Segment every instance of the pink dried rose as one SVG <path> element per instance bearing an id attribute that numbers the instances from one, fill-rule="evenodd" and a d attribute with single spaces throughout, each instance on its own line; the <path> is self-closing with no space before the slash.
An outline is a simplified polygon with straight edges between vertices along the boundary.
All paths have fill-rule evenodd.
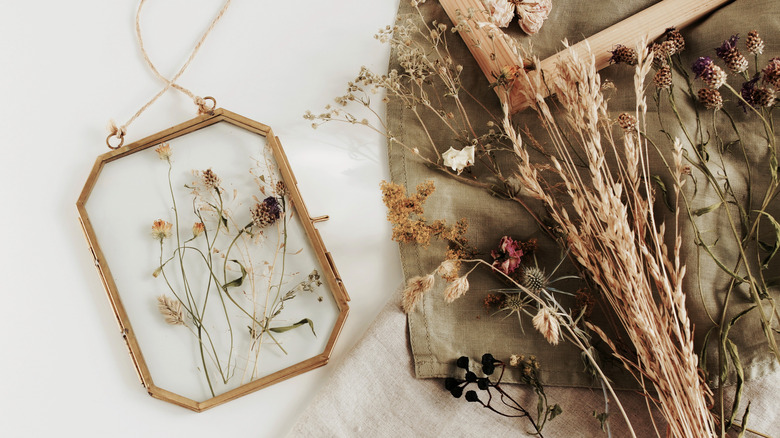
<path id="1" fill-rule="evenodd" d="M 482 0 L 482 3 L 489 13 L 494 23 L 499 27 L 508 27 L 515 15 L 515 7 L 510 0 Z"/>
<path id="2" fill-rule="evenodd" d="M 552 0 L 521 0 L 516 3 L 516 11 L 519 16 L 519 23 L 523 31 L 530 35 L 537 33 L 541 28 L 544 22 L 548 17 L 552 7 Z"/>
<path id="3" fill-rule="evenodd" d="M 498 250 L 491 251 L 491 255 L 494 259 L 493 268 L 507 275 L 512 274 L 520 265 L 524 252 L 520 247 L 518 242 L 507 236 L 501 238 Z"/>

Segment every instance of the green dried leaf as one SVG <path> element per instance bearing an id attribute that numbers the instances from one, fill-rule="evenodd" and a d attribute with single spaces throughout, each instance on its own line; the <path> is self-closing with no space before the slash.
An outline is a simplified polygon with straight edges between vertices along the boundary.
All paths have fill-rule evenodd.
<path id="1" fill-rule="evenodd" d="M 229 230 L 228 221 L 228 219 L 223 215 L 221 215 L 221 221 L 223 225 L 227 229 Z"/>
<path id="2" fill-rule="evenodd" d="M 552 420 L 561 414 L 563 411 L 559 404 L 555 404 L 549 408 L 548 420 Z"/>
<path id="3" fill-rule="evenodd" d="M 279 327 L 273 327 L 269 329 L 271 331 L 275 333 L 283 333 L 294 329 L 304 325 L 304 324 L 308 324 L 313 334 L 316 336 L 316 333 L 313 325 L 313 321 L 307 318 L 302 319 L 302 320 L 291 325 Z"/>
<path id="4" fill-rule="evenodd" d="M 228 287 L 238 287 L 242 285 L 247 275 L 247 272 L 243 265 L 237 260 L 231 259 L 230 261 L 235 263 L 239 265 L 241 272 L 241 276 L 231 281 L 223 286 L 223 288 L 226 292 Z"/>
<path id="5" fill-rule="evenodd" d="M 608 419 L 609 414 L 605 412 L 599 413 L 598 412 L 594 410 L 592 414 L 600 423 L 601 430 L 605 432 L 606 432 L 606 426 Z"/>
<path id="6" fill-rule="evenodd" d="M 699 367 L 705 374 L 705 379 L 708 373 L 708 369 L 707 366 L 708 364 L 706 351 L 709 343 L 709 339 L 711 335 L 715 330 L 718 326 L 712 326 L 707 332 L 703 341 L 701 350 L 699 356 Z"/>
<path id="7" fill-rule="evenodd" d="M 715 210 L 722 205 L 722 201 L 714 204 L 707 207 L 701 208 L 693 211 L 692 214 L 695 216 L 701 216 Z"/>
<path id="8" fill-rule="evenodd" d="M 735 367 L 737 379 L 736 386 L 736 390 L 732 407 L 732 411 L 726 424 L 726 431 L 730 428 L 737 414 L 743 393 L 744 375 L 744 371 L 739 356 L 737 346 L 732 341 L 727 339 L 726 344 L 728 353 Z"/>
<path id="9" fill-rule="evenodd" d="M 733 317 L 723 329 L 721 336 L 721 347 L 723 351 L 728 351 L 728 343 L 731 342 L 728 338 L 729 331 L 736 323 L 740 319 L 745 315 L 757 307 L 754 305 L 744 310 Z M 728 367 L 724 367 L 721 371 L 721 376 L 722 380 L 726 380 L 728 373 Z M 736 368 L 736 362 L 735 365 Z"/>
<path id="10" fill-rule="evenodd" d="M 663 199 L 665 204 L 670 211 L 673 212 L 676 210 L 674 205 L 671 202 L 668 197 L 669 196 L 668 191 L 665 184 L 659 175 L 652 175 L 651 178 L 658 185 L 660 189 L 663 193 Z"/>
<path id="11" fill-rule="evenodd" d="M 768 213 L 764 211 L 755 211 L 761 215 L 765 215 L 774 228 L 775 232 L 776 244 L 771 248 L 773 248 L 769 255 L 766 257 L 762 263 L 762 268 L 767 269 L 768 265 L 771 260 L 777 253 L 780 248 L 780 226 L 773 216 Z"/>
<path id="12" fill-rule="evenodd" d="M 747 427 L 749 417 L 750 407 L 750 402 L 748 402 L 748 404 L 743 415 L 741 423 L 741 428 L 740 432 L 737 437 L 738 438 L 744 438 Z"/>

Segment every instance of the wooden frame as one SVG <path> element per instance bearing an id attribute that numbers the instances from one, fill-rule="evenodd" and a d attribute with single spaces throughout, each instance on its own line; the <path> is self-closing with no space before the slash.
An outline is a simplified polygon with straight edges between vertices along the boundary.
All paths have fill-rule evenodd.
<path id="1" fill-rule="evenodd" d="M 670 27 L 683 28 L 732 0 L 664 0 L 570 47 L 581 56 L 594 55 L 597 71 L 609 65 L 610 55 L 609 51 L 617 43 L 632 47 L 645 38 L 652 40 L 658 38 Z M 483 25 L 478 28 L 471 26 L 468 32 L 460 32 L 461 36 L 483 72 L 490 82 L 500 75 L 501 67 L 520 65 L 506 41 L 501 38 L 491 38 L 490 34 L 495 28 Z M 489 23 L 490 19 L 481 0 L 440 0 L 441 5 L 454 24 L 461 18 L 472 12 L 474 23 Z M 515 85 L 510 92 L 508 99 L 511 115 L 531 105 L 525 98 L 521 87 Z M 535 75 L 544 72 L 548 79 L 565 52 L 560 52 L 541 61 L 530 74 Z M 490 41 L 494 51 L 490 54 L 480 47 L 480 43 Z M 496 87 L 496 91 L 502 102 L 507 99 L 505 92 Z"/>
<path id="2" fill-rule="evenodd" d="M 211 114 L 203 115 L 128 145 L 99 156 L 96 161 L 77 202 L 77 207 L 81 224 L 95 264 L 107 294 L 140 381 L 151 396 L 199 412 L 319 367 L 326 364 L 347 317 L 349 309 L 348 304 L 350 300 L 331 255 L 326 249 L 319 232 L 313 224 L 329 219 L 325 216 L 312 218 L 309 214 L 298 189 L 296 180 L 279 140 L 268 126 L 223 109 L 217 109 Z M 332 291 L 339 313 L 333 329 L 323 352 L 311 358 L 201 402 L 196 401 L 166 390 L 155 385 L 121 300 L 118 290 L 100 246 L 86 209 L 86 204 L 105 164 L 217 123 L 228 123 L 265 137 L 280 171 L 308 239 L 324 272 L 322 276 Z"/>

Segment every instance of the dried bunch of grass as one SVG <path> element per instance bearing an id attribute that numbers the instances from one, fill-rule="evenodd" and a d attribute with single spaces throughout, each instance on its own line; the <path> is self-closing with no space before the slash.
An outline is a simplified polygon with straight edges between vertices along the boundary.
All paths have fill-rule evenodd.
<path id="1" fill-rule="evenodd" d="M 698 359 L 694 349 L 691 325 L 685 306 L 685 295 L 681 284 L 686 271 L 680 260 L 681 239 L 676 218 L 670 230 L 653 215 L 653 199 L 646 141 L 633 130 L 624 131 L 622 140 L 613 136 L 613 122 L 609 116 L 593 57 L 580 58 L 573 50 L 559 65 L 551 82 L 545 84 L 541 75 L 531 76 L 522 73 L 519 78 L 549 136 L 549 141 L 555 152 L 551 159 L 554 168 L 544 172 L 532 163 L 525 145 L 512 124 L 506 108 L 504 131 L 512 140 L 520 164 L 517 176 L 531 195 L 545 204 L 551 217 L 562 231 L 572 255 L 608 303 L 631 341 L 636 356 L 630 357 L 618 349 L 599 327 L 591 326 L 613 350 L 614 354 L 639 382 L 648 382 L 654 391 L 645 386 L 645 394 L 664 415 L 671 436 L 680 437 L 714 436 L 714 420 L 709 410 L 712 394 L 698 372 Z M 652 56 L 641 44 L 634 82 L 637 99 L 634 117 L 642 124 L 646 111 L 644 82 L 651 66 Z M 556 115 L 537 91 L 549 87 L 557 96 L 564 115 Z M 674 151 L 677 196 L 683 183 L 682 147 L 677 140 Z M 663 241 L 668 232 L 674 239 L 674 247 L 670 250 Z M 577 149 L 584 154 L 584 167 L 576 154 Z M 553 183 L 560 186 L 560 190 L 552 190 Z"/>

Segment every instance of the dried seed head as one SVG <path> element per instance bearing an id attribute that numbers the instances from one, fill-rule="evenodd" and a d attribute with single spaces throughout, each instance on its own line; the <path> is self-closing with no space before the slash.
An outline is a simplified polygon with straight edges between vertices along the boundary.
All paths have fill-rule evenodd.
<path id="1" fill-rule="evenodd" d="M 261 229 L 274 223 L 278 220 L 281 214 L 281 210 L 278 201 L 273 197 L 268 197 L 261 202 L 256 204 L 251 210 L 252 220 L 254 225 Z"/>
<path id="2" fill-rule="evenodd" d="M 275 187 L 275 191 L 278 196 L 282 197 L 286 196 L 287 192 L 287 188 L 284 182 L 280 180 L 281 181 L 278 181 Z"/>
<path id="3" fill-rule="evenodd" d="M 621 113 L 618 117 L 618 123 L 621 128 L 624 132 L 628 133 L 632 133 L 637 131 L 638 122 L 635 116 L 627 113 Z"/>
<path id="4" fill-rule="evenodd" d="M 152 237 L 156 240 L 162 241 L 166 238 L 170 238 L 172 234 L 171 232 L 172 224 L 160 219 L 157 220 L 155 220 L 152 226 Z"/>
<path id="5" fill-rule="evenodd" d="M 557 345 L 560 337 L 560 324 L 554 314 L 545 307 L 540 308 L 536 315 L 533 317 L 532 322 L 534 326 L 545 338 L 551 345 Z"/>
<path id="6" fill-rule="evenodd" d="M 723 107 L 723 100 L 721 95 L 719 91 L 715 89 L 707 88 L 702 88 L 697 93 L 699 101 L 704 105 L 706 109 L 718 110 Z"/>
<path id="7" fill-rule="evenodd" d="M 758 87 L 753 92 L 753 99 L 756 105 L 760 107 L 769 107 L 773 105 L 775 101 L 775 95 L 773 91 L 765 87 Z"/>
<path id="8" fill-rule="evenodd" d="M 202 172 L 202 180 L 204 185 L 209 188 L 215 189 L 219 189 L 220 180 L 218 176 L 213 172 L 211 168 L 208 169 Z"/>
<path id="9" fill-rule="evenodd" d="M 630 65 L 637 65 L 637 54 L 635 49 L 621 45 L 617 45 L 610 53 L 613 55 L 610 59 L 610 63 L 616 63 L 614 64 L 624 63 Z"/>
<path id="10" fill-rule="evenodd" d="M 434 275 L 430 274 L 422 277 L 414 277 L 408 280 L 407 285 L 402 294 L 402 307 L 405 313 L 409 314 L 415 310 L 418 302 L 422 299 L 423 295 L 433 287 L 435 280 Z"/>
<path id="11" fill-rule="evenodd" d="M 757 55 L 762 54 L 765 46 L 763 39 L 759 35 L 758 31 L 752 30 L 747 34 L 746 41 L 746 47 L 748 52 Z"/>
<path id="12" fill-rule="evenodd" d="M 669 89 L 672 84 L 672 73 L 670 67 L 667 65 L 663 65 L 656 73 L 653 79 L 654 82 L 657 87 L 663 89 Z"/>
<path id="13" fill-rule="evenodd" d="M 684 50 L 685 46 L 685 40 L 679 31 L 675 28 L 670 28 L 666 30 L 666 35 L 667 41 L 672 43 L 675 48 L 674 53 L 679 53 Z"/>
<path id="14" fill-rule="evenodd" d="M 666 56 L 664 57 L 670 57 L 675 54 L 677 53 L 677 45 L 676 41 L 669 40 L 662 42 L 660 45 L 661 52 Z"/>
<path id="15" fill-rule="evenodd" d="M 447 286 L 444 291 L 444 297 L 446 302 L 450 303 L 462 296 L 467 292 L 469 288 L 469 283 L 466 275 L 458 278 Z"/>
<path id="16" fill-rule="evenodd" d="M 173 325 L 185 325 L 184 317 L 180 301 L 170 298 L 165 295 L 158 296 L 158 310 L 164 318 L 166 323 Z"/>
<path id="17" fill-rule="evenodd" d="M 699 57 L 692 66 L 692 70 L 695 74 L 697 78 L 701 78 L 710 88 L 717 89 L 726 83 L 727 75 L 723 69 L 716 65 L 714 63 L 710 57 Z"/>
<path id="18" fill-rule="evenodd" d="M 452 259 L 447 259 L 440 264 L 436 271 L 436 274 L 449 281 L 454 280 L 457 276 L 460 265 L 459 261 Z"/>

